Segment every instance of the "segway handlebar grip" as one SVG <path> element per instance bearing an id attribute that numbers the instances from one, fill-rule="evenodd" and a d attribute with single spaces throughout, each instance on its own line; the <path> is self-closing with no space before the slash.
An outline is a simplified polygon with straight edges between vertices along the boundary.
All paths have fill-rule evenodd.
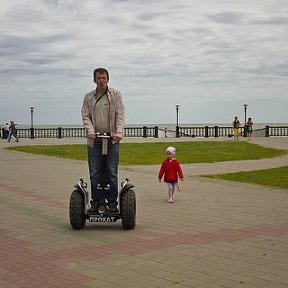
<path id="1" fill-rule="evenodd" d="M 103 138 L 110 139 L 111 137 L 110 133 L 98 133 L 97 131 L 96 136 L 96 138 Z"/>

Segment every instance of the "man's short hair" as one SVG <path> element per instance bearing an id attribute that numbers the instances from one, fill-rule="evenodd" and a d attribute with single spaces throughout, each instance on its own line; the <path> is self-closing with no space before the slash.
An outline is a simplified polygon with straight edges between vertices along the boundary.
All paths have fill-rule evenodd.
<path id="1" fill-rule="evenodd" d="M 94 74 L 94 82 L 96 79 L 96 74 L 97 72 L 101 74 L 105 73 L 107 76 L 108 81 L 109 79 L 109 73 L 107 69 L 103 68 L 96 68 L 94 71 L 93 76 Z"/>

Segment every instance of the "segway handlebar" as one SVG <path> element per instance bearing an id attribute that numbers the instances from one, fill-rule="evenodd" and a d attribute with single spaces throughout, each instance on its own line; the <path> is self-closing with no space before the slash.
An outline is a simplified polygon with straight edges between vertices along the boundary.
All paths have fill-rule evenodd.
<path id="1" fill-rule="evenodd" d="M 96 138 L 103 138 L 110 139 L 111 138 L 111 134 L 109 133 L 101 133 L 97 132 L 96 134 Z"/>

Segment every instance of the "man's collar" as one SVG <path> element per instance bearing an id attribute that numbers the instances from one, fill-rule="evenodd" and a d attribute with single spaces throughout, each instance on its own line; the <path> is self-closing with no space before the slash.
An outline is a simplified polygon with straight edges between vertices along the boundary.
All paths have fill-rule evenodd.
<path id="1" fill-rule="evenodd" d="M 99 93 L 98 95 L 101 95 L 98 97 L 101 97 L 107 93 L 108 91 L 108 85 L 104 93 Z M 97 95 L 97 93 L 98 91 L 97 92 L 97 88 L 96 86 L 95 95 Z"/>

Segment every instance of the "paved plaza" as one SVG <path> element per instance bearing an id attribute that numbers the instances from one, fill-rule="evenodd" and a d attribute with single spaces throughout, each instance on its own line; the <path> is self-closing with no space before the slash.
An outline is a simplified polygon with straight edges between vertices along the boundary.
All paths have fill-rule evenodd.
<path id="1" fill-rule="evenodd" d="M 137 198 L 137 218 L 135 230 L 123 230 L 121 221 L 114 223 L 87 223 L 83 230 L 72 230 L 69 221 L 69 198 L 79 177 L 83 176 L 88 180 L 87 162 L 34 155 L 10 151 L 3 148 L 13 145 L 85 143 L 85 139 L 20 139 L 19 143 L 0 141 L 1 176 L 0 187 L 0 287 L 7 288 L 53 287 L 66 288 L 91 288 L 95 287 L 110 288 L 143 288 L 185 288 L 189 287 L 206 288 L 288 288 L 288 190 L 205 178 L 199 176 L 204 174 L 243 171 L 271 168 L 288 165 L 288 156 L 269 159 L 202 164 L 182 165 L 186 181 L 180 183 L 182 192 L 176 194 L 174 204 L 166 203 L 166 184 L 158 182 L 157 175 L 160 165 L 120 167 L 120 180 L 126 176 L 130 178 L 135 187 Z M 282 138 L 255 138 L 252 142 L 265 146 L 288 150 L 288 138 Z M 184 139 L 152 139 L 156 141 L 184 141 Z M 123 141 L 152 141 L 148 139 L 126 139 Z M 204 141 L 221 141 L 216 139 Z"/>

